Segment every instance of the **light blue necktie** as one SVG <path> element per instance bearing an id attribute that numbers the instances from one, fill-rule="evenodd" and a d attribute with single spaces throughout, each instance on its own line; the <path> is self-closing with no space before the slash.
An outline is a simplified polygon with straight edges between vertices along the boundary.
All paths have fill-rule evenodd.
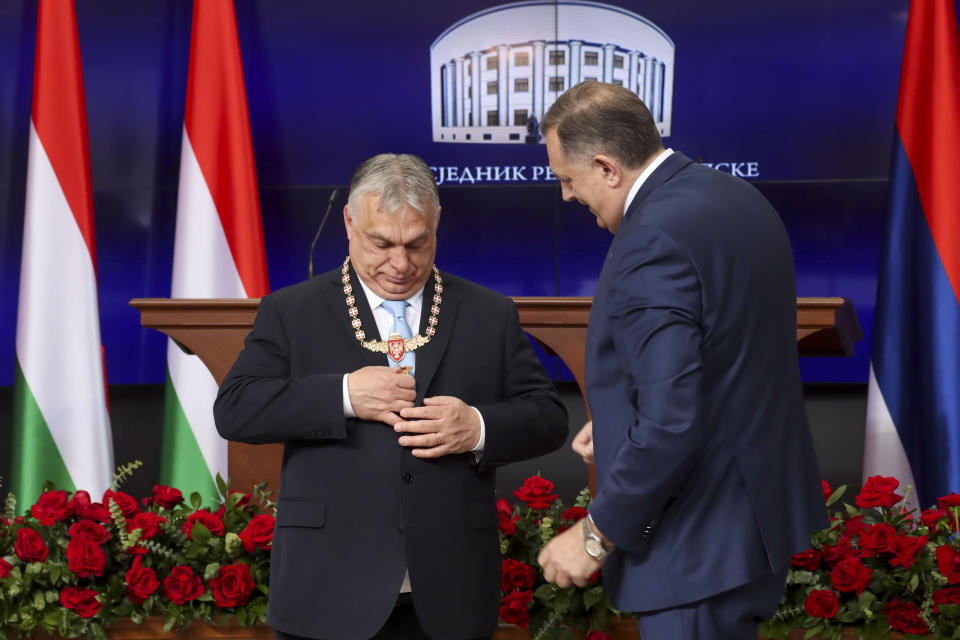
<path id="1" fill-rule="evenodd" d="M 405 310 L 408 303 L 406 300 L 384 300 L 381 305 L 392 314 L 394 318 L 394 327 L 392 333 L 396 333 L 404 338 L 408 338 L 412 337 L 412 332 L 405 319 Z M 388 356 L 388 360 L 391 367 L 402 366 L 411 366 L 411 375 L 415 374 L 415 354 L 410 351 L 406 351 L 403 357 L 398 363 Z"/>

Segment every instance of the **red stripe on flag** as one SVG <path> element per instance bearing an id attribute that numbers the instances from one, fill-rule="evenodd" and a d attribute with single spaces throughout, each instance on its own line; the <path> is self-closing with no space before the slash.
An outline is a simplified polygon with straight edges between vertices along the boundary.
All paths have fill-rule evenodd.
<path id="1" fill-rule="evenodd" d="M 260 297 L 269 292 L 260 210 L 241 55 L 232 0 L 195 0 L 194 7 L 185 119 L 186 131 L 217 210 L 236 266 L 248 297 Z"/>
<path id="2" fill-rule="evenodd" d="M 926 218 L 939 254 L 955 294 L 960 302 L 960 180 L 960 156 L 956 153 L 960 143 L 960 42 L 954 0 L 911 0 L 908 20 L 897 114 L 897 126 L 913 171 Z"/>
<path id="3" fill-rule="evenodd" d="M 96 254 L 87 120 L 77 24 L 73 0 L 39 0 L 32 112 L 33 123 L 87 246 L 96 273 Z"/>

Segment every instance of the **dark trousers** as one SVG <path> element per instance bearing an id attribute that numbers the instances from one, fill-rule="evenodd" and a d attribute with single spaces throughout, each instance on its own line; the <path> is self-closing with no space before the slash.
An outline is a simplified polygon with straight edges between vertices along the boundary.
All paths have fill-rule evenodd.
<path id="1" fill-rule="evenodd" d="M 424 631 L 417 616 L 411 594 L 399 594 L 397 603 L 390 616 L 382 628 L 375 634 L 371 640 L 431 640 L 430 636 Z M 275 640 L 313 640 L 308 638 L 285 633 L 275 629 Z M 478 638 L 477 640 L 488 640 L 488 638 Z M 333 638 L 323 640 L 339 640 Z"/>
<path id="2" fill-rule="evenodd" d="M 783 571 L 703 600 L 663 610 L 638 614 L 639 635 L 641 640 L 757 640 L 757 624 L 767 619 L 775 613 L 783 593 L 787 572 Z"/>

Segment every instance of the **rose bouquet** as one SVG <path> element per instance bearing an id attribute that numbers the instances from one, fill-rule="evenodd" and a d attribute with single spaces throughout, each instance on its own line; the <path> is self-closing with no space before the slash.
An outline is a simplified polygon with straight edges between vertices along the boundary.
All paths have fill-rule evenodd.
<path id="1" fill-rule="evenodd" d="M 620 615 L 612 605 L 600 582 L 599 571 L 592 577 L 590 586 L 563 588 L 546 582 L 536 560 L 541 550 L 558 533 L 578 524 L 586 515 L 590 498 L 589 489 L 583 489 L 572 506 L 567 509 L 553 492 L 554 484 L 538 475 L 525 479 L 524 484 L 513 492 L 519 503 L 512 505 L 500 498 L 497 503 L 502 561 L 500 617 L 504 622 L 531 629 L 534 639 L 573 637 L 571 629 L 587 631 L 587 640 L 603 640 L 611 637 L 605 632 L 608 614 Z"/>
<path id="2" fill-rule="evenodd" d="M 83 635 L 92 639 L 105 639 L 105 625 L 122 618 L 141 623 L 147 615 L 164 617 L 166 630 L 186 625 L 197 619 L 213 622 L 216 617 L 233 616 L 239 624 L 249 626 L 265 618 L 268 591 L 269 555 L 274 526 L 274 507 L 262 485 L 256 488 L 253 495 L 232 491 L 217 477 L 221 500 L 209 509 L 203 508 L 201 496 L 194 492 L 187 503 L 179 490 L 156 484 L 150 496 L 139 501 L 118 489 L 118 482 L 97 502 L 84 490 L 69 493 L 49 486 L 35 503 L 18 516 L 15 497 L 8 496 L 5 513 L 0 522 L 0 639 L 17 628 L 22 636 L 37 631 L 71 637 Z M 118 472 L 118 481 L 139 464 L 135 463 Z"/>
<path id="3" fill-rule="evenodd" d="M 853 627 L 861 640 L 888 638 L 892 629 L 908 637 L 960 638 L 960 555 L 957 532 L 960 519 L 960 495 L 954 494 L 939 498 L 937 506 L 917 514 L 904 507 L 904 497 L 896 492 L 900 483 L 894 478 L 875 476 L 870 478 L 855 499 L 855 505 L 838 505 L 846 487 L 832 491 L 827 483 L 823 483 L 824 497 L 831 514 L 831 527 L 812 534 L 812 547 L 794 556 L 784 595 L 777 614 L 760 627 L 763 638 L 785 638 L 793 630 L 806 630 L 806 637 L 840 639 L 843 627 Z"/>

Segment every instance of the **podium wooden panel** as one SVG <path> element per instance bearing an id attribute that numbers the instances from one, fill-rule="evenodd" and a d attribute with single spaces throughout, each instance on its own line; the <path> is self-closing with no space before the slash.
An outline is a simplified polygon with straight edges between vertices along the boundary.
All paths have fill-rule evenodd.
<path id="1" fill-rule="evenodd" d="M 189 352 L 196 354 L 212 373 L 218 384 L 223 380 L 243 346 L 243 340 L 252 327 L 259 303 L 258 299 L 155 299 L 133 299 L 129 304 L 140 311 L 142 325 L 168 335 Z M 549 352 L 560 357 L 573 374 L 582 393 L 586 333 L 592 297 L 515 297 L 522 327 Z M 801 356 L 850 356 L 854 343 L 863 337 L 852 303 L 847 298 L 797 298 L 797 329 L 798 351 Z M 280 464 L 282 445 L 249 445 L 231 442 L 229 446 L 229 465 L 232 487 L 248 492 L 255 483 L 266 481 L 275 492 L 279 487 Z"/>

